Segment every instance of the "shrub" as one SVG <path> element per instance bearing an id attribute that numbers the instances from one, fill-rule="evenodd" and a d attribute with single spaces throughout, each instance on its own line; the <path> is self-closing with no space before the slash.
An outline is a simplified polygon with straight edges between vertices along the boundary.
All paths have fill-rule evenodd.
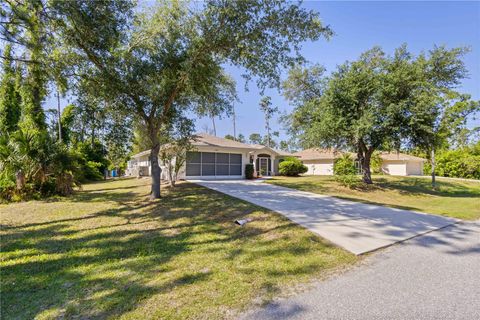
<path id="1" fill-rule="evenodd" d="M 249 163 L 245 165 L 245 175 L 246 179 L 253 179 L 254 177 L 254 165 Z"/>
<path id="2" fill-rule="evenodd" d="M 15 186 L 16 188 L 15 182 L 7 177 L 1 177 L 0 175 L 0 203 L 6 201 L 11 201 L 11 200 L 15 193 Z"/>
<path id="3" fill-rule="evenodd" d="M 381 160 L 380 155 L 378 152 L 374 152 L 371 157 L 370 162 L 370 169 L 372 174 L 383 174 L 382 169 L 381 171 L 382 158 Z"/>
<path id="4" fill-rule="evenodd" d="M 357 170 L 355 166 L 355 163 L 352 157 L 348 154 L 344 154 L 343 156 L 335 160 L 334 165 L 334 170 L 335 180 L 344 186 L 352 189 L 358 187 L 361 182 L 359 178 L 356 174 L 357 174 Z"/>
<path id="5" fill-rule="evenodd" d="M 283 161 L 279 164 L 279 171 L 280 175 L 289 176 L 297 176 L 304 173 L 308 171 L 308 168 L 297 158 L 292 157 L 288 157 Z"/>
<path id="6" fill-rule="evenodd" d="M 356 188 L 360 186 L 362 182 L 357 175 L 349 174 L 345 175 L 335 175 L 335 180 L 343 186 L 352 189 Z"/>
<path id="7" fill-rule="evenodd" d="M 436 154 L 436 162 L 435 173 L 440 176 L 473 179 L 480 179 L 480 154 L 476 154 L 475 150 L 475 146 L 452 150 L 441 151 Z M 429 162 L 424 164 L 424 174 L 429 175 L 431 174 L 431 165 Z"/>
<path id="8" fill-rule="evenodd" d="M 103 180 L 103 176 L 99 171 L 102 166 L 102 164 L 94 161 L 87 161 L 87 162 L 81 165 L 81 173 L 79 177 L 78 177 L 80 181 L 84 182 L 89 181 L 98 181 Z"/>
<path id="9" fill-rule="evenodd" d="M 353 158 L 348 154 L 344 154 L 343 156 L 335 160 L 334 165 L 334 174 L 339 176 L 350 175 L 356 175 L 357 171 Z"/>

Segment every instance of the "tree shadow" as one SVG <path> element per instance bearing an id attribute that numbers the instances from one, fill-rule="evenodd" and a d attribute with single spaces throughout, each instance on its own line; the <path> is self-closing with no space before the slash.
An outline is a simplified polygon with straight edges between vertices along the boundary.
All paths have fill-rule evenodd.
<path id="1" fill-rule="evenodd" d="M 277 234 L 298 227 L 289 220 L 275 216 L 273 223 L 267 227 L 260 224 L 273 218 L 255 206 L 193 184 L 181 183 L 174 189 L 165 188 L 161 201 L 148 201 L 147 188 L 116 187 L 85 190 L 64 201 L 68 203 L 98 203 L 107 201 L 115 203 L 114 207 L 95 211 L 78 217 L 66 218 L 60 216 L 49 221 L 35 222 L 35 216 L 27 223 L 11 225 L 6 223 L 2 225 L 2 252 L 4 263 L 2 267 L 2 294 L 0 300 L 4 318 L 32 318 L 46 316 L 53 318 L 83 318 L 96 319 L 115 318 L 137 308 L 154 296 L 161 294 L 168 305 L 169 295 L 183 288 L 193 288 L 222 277 L 223 271 L 213 269 L 216 264 L 230 264 L 233 258 L 241 261 L 239 274 L 248 269 L 248 274 L 260 279 L 269 278 L 258 285 L 271 295 L 275 294 L 283 277 L 308 274 L 325 267 L 322 261 L 311 263 L 308 270 L 301 271 L 304 265 L 294 265 L 289 269 L 269 270 L 253 262 L 285 255 L 305 258 L 314 248 L 309 240 L 305 240 L 307 245 L 291 246 L 291 242 L 280 238 Z M 218 261 L 209 261 L 196 268 L 190 268 L 197 263 L 190 255 L 194 256 L 198 252 L 206 255 L 217 252 Z M 233 224 L 233 220 L 251 215 L 255 221 L 246 227 L 238 227 Z M 326 249 L 335 250 L 333 244 L 321 243 Z"/>
<path id="2" fill-rule="evenodd" d="M 391 180 L 384 178 L 376 178 L 375 181 L 379 187 L 388 190 L 394 190 L 398 191 L 402 194 L 414 196 L 420 194 L 426 194 L 439 197 L 464 197 L 468 198 L 475 197 L 480 197 L 480 188 L 475 188 L 471 186 L 467 186 L 459 182 L 453 182 L 442 180 L 437 181 L 437 188 L 432 188 L 431 183 L 428 179 L 422 178 L 407 178 Z"/>

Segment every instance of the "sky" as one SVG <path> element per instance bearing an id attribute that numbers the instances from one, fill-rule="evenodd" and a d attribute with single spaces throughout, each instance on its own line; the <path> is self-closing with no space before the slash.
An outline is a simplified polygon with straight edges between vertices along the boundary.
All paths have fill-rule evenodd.
<path id="1" fill-rule="evenodd" d="M 303 44 L 302 54 L 309 62 L 322 64 L 330 72 L 347 60 L 355 60 L 363 52 L 375 46 L 380 46 L 387 54 L 392 54 L 396 48 L 405 43 L 414 55 L 430 49 L 437 45 L 445 45 L 450 48 L 468 46 L 472 51 L 465 56 L 464 60 L 469 73 L 469 78 L 464 80 L 458 90 L 462 92 L 471 94 L 474 99 L 480 99 L 480 1 L 462 2 L 433 2 L 394 2 L 388 1 L 360 2 L 303 1 L 303 7 L 319 12 L 322 22 L 332 28 L 335 34 L 329 41 L 324 39 Z M 266 134 L 263 115 L 258 107 L 262 96 L 254 83 L 250 83 L 248 92 L 244 90 L 245 81 L 241 78 L 242 70 L 228 66 L 227 71 L 237 82 L 237 90 L 240 101 L 235 104 L 237 134 L 241 133 L 247 137 L 252 133 Z M 281 112 L 289 112 L 293 109 L 276 89 L 266 90 L 265 95 L 271 96 L 273 105 L 278 107 Z M 233 123 L 231 118 L 216 119 L 217 137 L 233 133 Z M 212 128 L 211 119 L 201 118 L 196 121 L 196 131 L 205 131 L 205 126 Z M 272 130 L 279 130 L 281 139 L 288 137 L 275 116 L 271 123 Z M 471 119 L 469 126 L 480 126 L 480 119 Z M 46 105 L 56 105 L 52 99 L 48 99 Z"/>
<path id="2" fill-rule="evenodd" d="M 330 26 L 336 34 L 329 41 L 323 40 L 304 44 L 302 53 L 309 62 L 321 64 L 327 68 L 327 72 L 334 70 L 336 66 L 348 60 L 354 60 L 363 52 L 377 45 L 382 47 L 386 53 L 391 53 L 402 44 L 406 43 L 410 51 L 415 54 L 431 49 L 435 45 L 444 45 L 448 47 L 467 46 L 471 47 L 471 52 L 465 56 L 465 62 L 471 76 L 459 87 L 459 91 L 471 94 L 473 98 L 480 99 L 480 2 L 325 2 L 305 1 L 303 5 L 307 8 L 319 12 L 322 22 Z M 229 72 L 237 82 L 238 95 L 241 101 L 235 104 L 237 134 L 241 133 L 247 136 L 254 132 L 265 134 L 264 118 L 259 109 L 260 94 L 255 85 L 250 85 L 247 93 L 244 89 L 244 80 L 240 77 L 241 69 L 227 68 Z M 264 93 L 272 97 L 272 101 L 282 112 L 289 112 L 293 109 L 277 90 L 268 90 Z M 216 119 L 217 135 L 233 134 L 232 118 Z M 281 138 L 287 137 L 276 117 L 272 122 L 273 129 L 281 131 Z M 202 130 L 206 124 L 212 129 L 211 119 L 201 119 L 197 124 L 197 129 Z M 474 125 L 472 119 L 470 126 Z M 479 120 L 475 121 L 480 125 Z"/>

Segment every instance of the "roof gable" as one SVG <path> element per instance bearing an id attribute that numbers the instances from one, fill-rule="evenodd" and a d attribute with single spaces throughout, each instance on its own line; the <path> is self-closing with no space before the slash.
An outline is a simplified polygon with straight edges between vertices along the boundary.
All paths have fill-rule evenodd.
<path id="1" fill-rule="evenodd" d="M 398 160 L 405 161 L 409 160 L 414 161 L 426 161 L 426 159 L 419 157 L 414 156 L 403 153 L 397 152 L 381 152 L 379 156 L 383 160 Z"/>

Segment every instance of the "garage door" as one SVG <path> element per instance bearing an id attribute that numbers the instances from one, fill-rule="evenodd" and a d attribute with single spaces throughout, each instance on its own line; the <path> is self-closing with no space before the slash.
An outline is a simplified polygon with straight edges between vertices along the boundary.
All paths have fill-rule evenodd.
<path id="1" fill-rule="evenodd" d="M 305 175 L 333 175 L 333 161 L 322 160 L 318 160 L 314 162 L 308 161 L 304 161 L 304 165 L 306 166 L 308 170 Z"/>
<path id="2" fill-rule="evenodd" d="M 383 170 L 386 174 L 393 175 L 405 176 L 406 174 L 406 164 L 401 162 L 388 162 L 386 161 L 382 164 Z"/>
<path id="3" fill-rule="evenodd" d="M 242 176 L 242 154 L 226 153 L 204 152 L 187 152 L 186 169 L 186 176 L 190 177 L 197 176 L 207 177 L 218 176 Z"/>

